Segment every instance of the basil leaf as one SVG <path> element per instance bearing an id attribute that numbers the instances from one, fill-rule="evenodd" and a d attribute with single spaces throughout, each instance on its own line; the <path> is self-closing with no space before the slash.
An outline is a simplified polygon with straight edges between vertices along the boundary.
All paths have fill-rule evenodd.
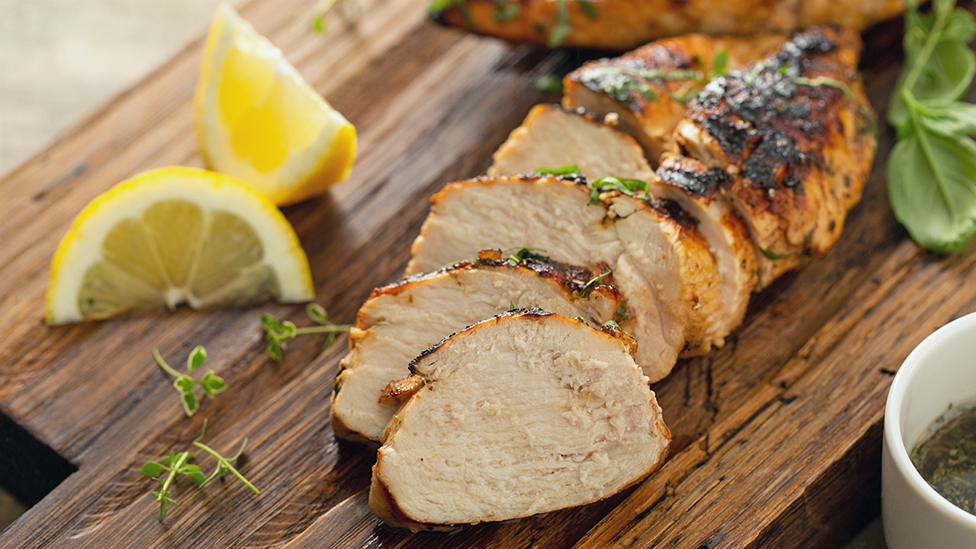
<path id="1" fill-rule="evenodd" d="M 922 127 L 915 127 L 915 132 L 899 140 L 890 154 L 887 169 L 890 201 L 896 217 L 906 228 L 916 243 L 925 248 L 940 253 L 955 253 L 963 251 L 967 242 L 976 231 L 976 144 L 967 136 L 949 136 L 930 131 L 923 123 Z"/>
<path id="2" fill-rule="evenodd" d="M 946 106 L 932 105 L 917 105 L 916 110 L 926 128 L 939 133 L 950 136 L 954 134 L 965 135 L 976 135 L 976 105 L 962 102 L 956 102 Z M 914 129 L 911 125 L 907 125 L 910 130 Z"/>

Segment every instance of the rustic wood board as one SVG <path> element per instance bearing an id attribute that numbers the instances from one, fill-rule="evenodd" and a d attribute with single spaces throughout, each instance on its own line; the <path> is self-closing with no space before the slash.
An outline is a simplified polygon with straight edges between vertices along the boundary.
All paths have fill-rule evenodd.
<path id="1" fill-rule="evenodd" d="M 260 311 L 307 324 L 302 307 L 273 305 L 244 310 L 159 312 L 51 329 L 40 322 L 50 257 L 75 214 L 95 195 L 139 171 L 168 164 L 201 165 L 192 129 L 192 98 L 201 50 L 198 39 L 138 85 L 112 99 L 53 145 L 0 182 L 0 411 L 79 468 L 0 536 L 1 547 L 572 547 L 820 547 L 841 544 L 878 513 L 881 422 L 890 377 L 913 347 L 940 325 L 976 308 L 976 285 L 970 283 L 976 254 L 940 258 L 918 251 L 895 221 L 887 202 L 884 168 L 892 132 L 882 125 L 875 169 L 839 243 L 828 256 L 754 296 L 747 318 L 724 348 L 701 358 L 681 362 L 669 378 L 654 386 L 675 437 L 672 455 L 661 471 L 628 491 L 596 504 L 507 523 L 465 528 L 451 535 L 411 535 L 385 528 L 370 515 L 365 500 L 375 449 L 334 439 L 328 420 L 329 393 L 346 340 L 320 355 L 322 340 L 310 336 L 292 341 L 281 364 L 264 356 Z M 595 54 L 514 46 L 437 27 L 425 21 L 425 0 L 360 0 L 363 16 L 355 27 L 334 19 L 327 38 L 310 33 L 311 0 L 252 0 L 241 13 L 283 50 L 309 82 L 358 127 L 361 149 L 352 177 L 325 197 L 285 209 L 311 260 L 318 299 L 338 322 L 350 322 L 372 287 L 397 279 L 428 207 L 427 199 L 446 182 L 483 173 L 495 149 L 535 103 L 558 99 L 532 88 L 533 76 L 568 70 Z M 141 463 L 183 448 L 199 433 L 204 417 L 209 419 L 207 439 L 215 448 L 231 452 L 245 435 L 250 441 L 242 471 L 263 490 L 258 497 L 236 482 L 199 491 L 179 482 L 176 508 L 159 524 L 150 481 L 138 475 Z M 169 381 L 150 359 L 151 348 L 178 362 L 198 343 L 207 346 L 211 364 L 231 388 L 190 420 L 184 417 Z M 900 64 L 898 22 L 870 31 L 863 65 L 871 103 L 882 113 Z"/>

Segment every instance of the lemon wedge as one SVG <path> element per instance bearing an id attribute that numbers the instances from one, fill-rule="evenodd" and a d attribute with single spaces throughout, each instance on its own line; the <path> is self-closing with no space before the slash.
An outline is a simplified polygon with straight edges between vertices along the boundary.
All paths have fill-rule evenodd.
<path id="1" fill-rule="evenodd" d="M 120 183 L 90 202 L 74 221 L 55 254 L 46 299 L 45 322 L 55 324 L 104 318 L 131 310 L 170 307 L 185 303 L 194 308 L 225 305 L 248 305 L 272 298 L 285 302 L 305 302 L 315 297 L 307 258 L 291 225 L 268 199 L 231 176 L 193 168 L 169 167 L 148 171 Z"/>
<path id="2" fill-rule="evenodd" d="M 294 203 L 325 192 L 330 186 L 346 178 L 354 161 L 356 146 L 356 129 L 304 81 L 295 68 L 288 63 L 279 49 L 258 33 L 227 4 L 222 4 L 218 9 L 206 40 L 200 77 L 195 94 L 195 121 L 201 153 L 210 168 L 240 178 L 279 205 Z"/>

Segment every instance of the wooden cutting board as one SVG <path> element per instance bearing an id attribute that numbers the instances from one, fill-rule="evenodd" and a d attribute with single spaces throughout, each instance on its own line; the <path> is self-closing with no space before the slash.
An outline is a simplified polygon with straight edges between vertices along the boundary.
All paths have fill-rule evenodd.
<path id="1" fill-rule="evenodd" d="M 840 241 L 826 258 L 783 278 L 753 298 L 746 320 L 724 348 L 699 359 L 682 361 L 668 379 L 654 386 L 674 436 L 672 454 L 662 470 L 635 488 L 596 504 L 516 521 L 465 528 L 451 535 L 412 535 L 387 529 L 372 517 L 365 503 L 375 448 L 336 440 L 328 423 L 329 394 L 346 339 L 322 354 L 323 338 L 294 339 L 280 364 L 265 357 L 259 314 L 265 311 L 307 326 L 303 307 L 272 305 L 242 310 L 156 312 L 51 329 L 40 323 L 50 258 L 73 218 L 92 197 L 139 171 L 170 164 L 201 166 L 193 132 L 191 103 L 202 47 L 198 39 L 140 83 L 98 109 L 55 144 L 0 182 L 0 411 L 13 421 L 0 423 L 0 463 L 20 461 L 21 469 L 0 467 L 0 483 L 54 489 L 0 535 L 2 547 L 611 547 L 821 547 L 840 544 L 878 514 L 882 414 L 890 379 L 910 350 L 937 327 L 976 308 L 975 255 L 938 257 L 919 251 L 893 218 L 886 196 L 884 168 L 892 132 L 882 124 L 879 153 L 861 205 L 854 209 Z M 533 76 L 564 73 L 595 54 L 514 46 L 437 27 L 425 19 L 426 0 L 359 0 L 363 15 L 355 27 L 335 18 L 325 38 L 310 31 L 311 0 L 253 0 L 241 13 L 285 52 L 309 82 L 358 127 L 361 151 L 350 179 L 322 198 L 284 209 L 309 254 L 318 298 L 337 322 L 349 323 L 373 287 L 397 279 L 428 208 L 428 198 L 447 182 L 484 173 L 492 153 L 534 104 L 559 98 L 532 88 Z M 188 447 L 206 419 L 208 444 L 231 455 L 246 435 L 250 442 L 241 469 L 263 492 L 257 497 L 236 481 L 196 490 L 182 478 L 175 487 L 177 505 L 158 523 L 152 482 L 138 474 L 142 463 Z M 174 389 L 149 354 L 154 347 L 176 364 L 198 343 L 207 346 L 211 364 L 231 387 L 191 419 L 184 417 Z M 894 22 L 868 32 L 863 67 L 872 104 L 882 113 L 900 65 L 900 23 Z M 19 425 L 78 469 L 48 463 L 33 445 L 9 440 Z"/>

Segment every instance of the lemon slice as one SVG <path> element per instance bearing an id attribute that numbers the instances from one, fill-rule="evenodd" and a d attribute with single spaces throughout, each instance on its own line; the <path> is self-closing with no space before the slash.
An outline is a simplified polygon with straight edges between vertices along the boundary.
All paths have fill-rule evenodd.
<path id="1" fill-rule="evenodd" d="M 45 322 L 55 324 L 104 318 L 131 310 L 176 306 L 184 302 L 193 308 L 226 305 L 247 305 L 273 298 L 285 302 L 310 301 L 314 296 L 308 261 L 290 224 L 269 200 L 232 177 L 198 169 L 179 167 L 166 167 L 146 172 L 120 183 L 88 204 L 74 221 L 55 254 L 46 299 Z"/>
<path id="2" fill-rule="evenodd" d="M 196 127 L 202 155 L 211 169 L 238 177 L 280 205 L 293 203 L 323 193 L 332 185 L 347 178 L 355 156 L 356 144 L 356 129 L 304 81 L 297 71 L 284 58 L 281 51 L 260 35 L 229 6 L 223 3 L 218 9 L 206 40 L 200 78 L 195 95 Z"/>

